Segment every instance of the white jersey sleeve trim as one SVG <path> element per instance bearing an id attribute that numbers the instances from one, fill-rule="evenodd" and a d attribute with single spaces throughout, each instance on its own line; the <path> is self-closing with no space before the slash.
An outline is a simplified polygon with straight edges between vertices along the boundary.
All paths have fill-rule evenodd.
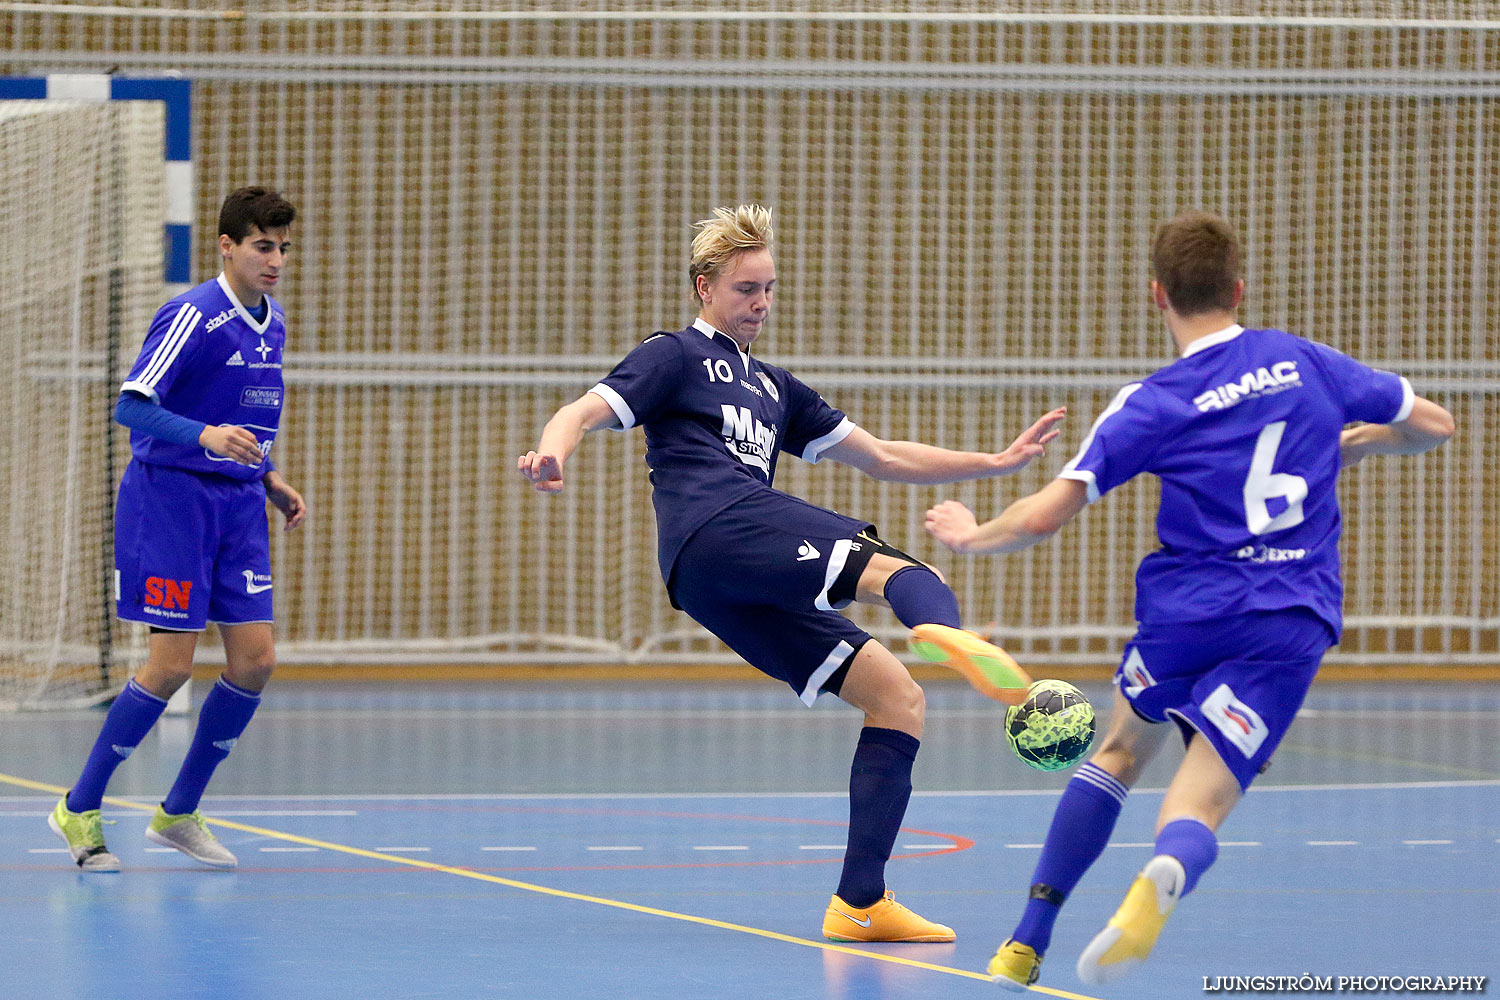
<path id="1" fill-rule="evenodd" d="M 593 386 L 589 391 L 603 399 L 611 408 L 619 421 L 620 426 L 612 429 L 621 431 L 629 429 L 635 425 L 635 419 L 632 409 L 619 393 L 609 386 L 601 382 Z"/>
<path id="2" fill-rule="evenodd" d="M 139 381 L 132 380 L 123 383 L 120 389 L 121 394 L 128 391 L 137 393 L 150 399 L 153 403 L 160 405 L 160 398 L 155 389 Z"/>
<path id="3" fill-rule="evenodd" d="M 1086 485 L 1088 502 L 1092 503 L 1097 501 L 1101 496 L 1094 473 L 1090 471 L 1073 469 L 1066 467 L 1059 474 L 1057 478 L 1073 480 L 1082 482 Z"/>
<path id="4" fill-rule="evenodd" d="M 857 426 L 846 416 L 835 428 L 826 434 L 809 442 L 802 452 L 800 457 L 811 464 L 815 464 L 821 459 L 823 452 L 844 440 Z"/>
<path id="5" fill-rule="evenodd" d="M 1132 395 L 1143 386 L 1143 383 L 1131 383 L 1121 388 L 1111 402 L 1095 421 L 1074 457 L 1065 465 L 1058 478 L 1066 478 L 1083 482 L 1087 485 L 1089 502 L 1098 501 L 1100 494 L 1094 472 L 1086 470 L 1078 470 L 1077 466 L 1092 445 L 1098 429 L 1108 418 L 1121 410 Z"/>
<path id="6" fill-rule="evenodd" d="M 1408 419 L 1414 407 L 1415 395 L 1413 388 L 1405 377 L 1398 376 L 1402 387 L 1402 401 L 1397 413 L 1390 422 L 1395 423 Z"/>
<path id="7" fill-rule="evenodd" d="M 131 389 L 149 396 L 159 404 L 160 400 L 155 387 L 177 358 L 202 315 L 201 311 L 185 301 L 171 322 L 165 335 L 138 378 L 125 383 L 121 390 Z"/>

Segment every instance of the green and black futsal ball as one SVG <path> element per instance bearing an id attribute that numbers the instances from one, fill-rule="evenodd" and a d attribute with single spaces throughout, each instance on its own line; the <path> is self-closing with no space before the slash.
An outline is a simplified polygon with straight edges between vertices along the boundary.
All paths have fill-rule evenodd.
<path id="1" fill-rule="evenodd" d="M 1008 708 L 1006 715 L 1006 735 L 1011 748 L 1024 763 L 1039 770 L 1050 771 L 1065 769 L 1081 760 L 1088 750 L 1095 733 L 1095 713 L 1092 705 L 1078 688 L 1061 680 L 1042 680 L 1032 683 L 1025 702 Z"/>

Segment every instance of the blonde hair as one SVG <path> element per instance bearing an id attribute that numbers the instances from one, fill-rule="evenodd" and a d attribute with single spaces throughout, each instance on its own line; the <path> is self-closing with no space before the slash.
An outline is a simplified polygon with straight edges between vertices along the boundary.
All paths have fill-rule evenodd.
<path id="1" fill-rule="evenodd" d="M 773 241 L 772 209 L 758 205 L 740 205 L 734 208 L 720 207 L 713 209 L 713 217 L 694 223 L 693 228 L 698 231 L 692 242 L 689 275 L 693 288 L 693 297 L 698 300 L 697 277 L 704 274 L 711 282 L 738 255 L 745 252 L 770 247 Z"/>

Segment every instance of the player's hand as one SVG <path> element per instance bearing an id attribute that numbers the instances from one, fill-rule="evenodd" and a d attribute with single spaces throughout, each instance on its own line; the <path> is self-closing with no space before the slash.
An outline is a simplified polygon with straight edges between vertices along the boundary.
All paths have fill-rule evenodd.
<path id="1" fill-rule="evenodd" d="M 1056 437 L 1060 432 L 1055 426 L 1066 418 L 1066 407 L 1058 407 L 1046 413 L 1018 437 L 999 457 L 1002 470 L 1009 473 L 1018 470 L 1034 459 L 1045 454 L 1045 445 Z"/>
<path id="2" fill-rule="evenodd" d="M 307 517 L 307 506 L 302 496 L 273 470 L 264 477 L 263 482 L 266 489 L 267 499 L 281 512 L 285 519 L 284 531 L 292 531 Z"/>
<path id="3" fill-rule="evenodd" d="M 966 553 L 970 541 L 978 526 L 976 517 L 964 504 L 955 500 L 947 500 L 926 511 L 925 528 L 940 542 L 951 550 L 961 554 Z"/>
<path id="4" fill-rule="evenodd" d="M 253 433 L 243 427 L 230 425 L 208 426 L 200 433 L 199 442 L 203 447 L 217 455 L 231 459 L 239 464 L 253 467 L 261 464 L 263 457 L 258 440 Z"/>
<path id="5" fill-rule="evenodd" d="M 555 455 L 546 455 L 531 451 L 518 459 L 518 471 L 537 491 L 550 494 L 563 492 L 562 463 Z"/>

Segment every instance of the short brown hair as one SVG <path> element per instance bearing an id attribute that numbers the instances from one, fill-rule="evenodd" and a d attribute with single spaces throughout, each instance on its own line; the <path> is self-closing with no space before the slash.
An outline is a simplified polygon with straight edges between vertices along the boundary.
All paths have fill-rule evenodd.
<path id="1" fill-rule="evenodd" d="M 253 225 L 265 233 L 290 226 L 296 216 L 296 209 L 278 193 L 263 187 L 254 186 L 240 188 L 230 193 L 222 204 L 219 217 L 219 235 L 228 235 L 234 243 L 242 243 Z"/>
<path id="2" fill-rule="evenodd" d="M 1189 211 L 1178 215 L 1159 229 L 1152 244 L 1151 261 L 1153 275 L 1163 288 L 1173 309 L 1181 315 L 1188 316 L 1216 310 L 1231 311 L 1235 308 L 1235 289 L 1242 275 L 1242 251 L 1233 230 L 1223 218 L 1205 211 Z"/>

